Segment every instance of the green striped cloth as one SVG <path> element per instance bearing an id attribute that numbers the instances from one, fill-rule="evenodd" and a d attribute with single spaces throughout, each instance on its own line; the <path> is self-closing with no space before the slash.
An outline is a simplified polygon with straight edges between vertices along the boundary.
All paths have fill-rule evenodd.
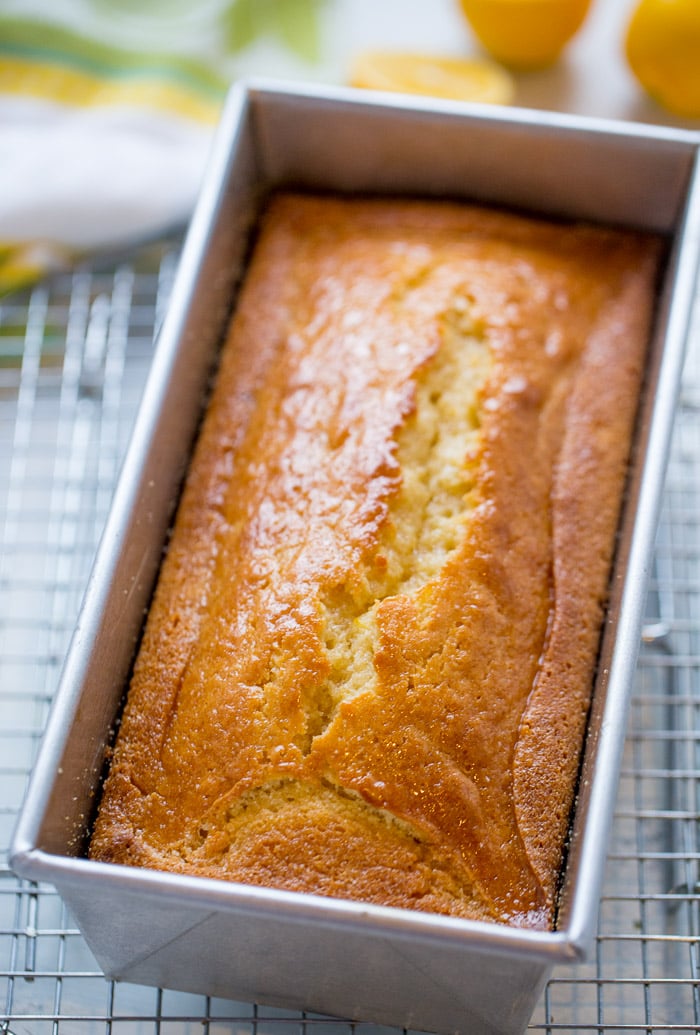
<path id="1" fill-rule="evenodd" d="M 318 58 L 320 0 L 137 0 L 17 0 L 6 0 L 0 15 L 0 295 L 71 261 L 77 253 L 135 242 L 185 222 L 196 197 L 212 134 L 228 84 L 236 74 L 236 60 L 265 40 L 271 40 L 302 67 L 309 66 Z"/>

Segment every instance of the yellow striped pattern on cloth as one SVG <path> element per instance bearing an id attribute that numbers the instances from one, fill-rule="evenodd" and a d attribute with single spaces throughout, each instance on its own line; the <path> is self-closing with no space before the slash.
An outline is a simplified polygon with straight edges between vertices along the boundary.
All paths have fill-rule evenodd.
<path id="1" fill-rule="evenodd" d="M 58 64 L 46 64 L 0 54 L 0 93 L 7 95 L 21 95 L 74 106 L 143 105 L 213 125 L 217 120 L 221 105 L 176 84 L 155 78 L 103 79 L 78 69 Z"/>
<path id="2" fill-rule="evenodd" d="M 227 85 L 226 79 L 203 62 L 176 54 L 125 49 L 110 45 L 75 32 L 71 29 L 42 21 L 0 16 L 0 108 L 20 102 L 31 108 L 34 101 L 45 114 L 47 106 L 56 105 L 65 112 L 104 109 L 132 110 L 138 113 L 139 125 L 143 127 L 143 116 L 152 111 L 155 119 L 164 117 L 211 128 L 217 121 Z M 59 241 L 20 241 L 5 239 L 0 224 L 0 296 L 29 284 L 49 271 L 66 266 L 72 252 Z"/>

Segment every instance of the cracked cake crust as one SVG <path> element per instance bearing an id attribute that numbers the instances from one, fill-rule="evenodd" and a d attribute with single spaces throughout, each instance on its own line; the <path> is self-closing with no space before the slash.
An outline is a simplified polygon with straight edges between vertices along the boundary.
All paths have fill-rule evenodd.
<path id="1" fill-rule="evenodd" d="M 652 308 L 659 243 L 641 235 L 540 221 L 465 204 L 277 195 L 262 222 L 149 616 L 90 849 L 91 858 L 515 924 L 551 926 L 563 846 L 571 810 Z"/>

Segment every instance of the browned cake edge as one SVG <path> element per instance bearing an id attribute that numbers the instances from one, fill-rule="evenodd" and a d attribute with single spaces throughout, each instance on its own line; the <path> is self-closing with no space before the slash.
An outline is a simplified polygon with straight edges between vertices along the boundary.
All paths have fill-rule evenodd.
<path id="1" fill-rule="evenodd" d="M 351 202 L 283 197 L 273 205 L 243 292 L 211 406 L 200 438 L 152 610 L 90 851 L 93 858 L 358 898 L 455 914 L 528 923 L 551 922 L 562 852 L 574 791 L 652 307 L 658 244 L 637 236 L 551 226 L 462 206 L 401 202 Z M 266 432 L 265 399 L 284 406 L 273 376 L 292 312 L 303 303 L 305 285 L 284 279 L 307 225 L 354 227 L 367 235 L 378 225 L 428 236 L 461 233 L 529 249 L 553 248 L 556 259 L 570 264 L 579 248 L 594 261 L 615 253 L 605 274 L 612 280 L 581 305 L 590 322 L 584 345 L 542 405 L 538 389 L 513 391 L 522 371 L 514 360 L 518 327 L 493 325 L 500 356 L 483 395 L 499 403 L 481 413 L 482 444 L 478 459 L 480 493 L 470 534 L 490 558 L 491 573 L 482 587 L 499 577 L 498 595 L 511 577 L 522 589 L 542 572 L 509 574 L 496 550 L 499 541 L 518 559 L 528 548 L 505 543 L 516 524 L 522 537 L 532 534 L 523 518 L 545 490 L 538 482 L 547 475 L 548 515 L 534 524 L 549 527 L 548 611 L 538 623 L 545 630 L 514 743 L 502 747 L 509 764 L 497 794 L 482 786 L 476 772 L 460 792 L 473 816 L 468 840 L 437 837 L 452 816 L 433 801 L 414 813 L 397 790 L 378 793 L 380 761 L 373 753 L 364 760 L 376 774 L 372 785 L 360 781 L 358 764 L 343 771 L 342 745 L 331 728 L 316 740 L 325 750 L 307 751 L 303 767 L 288 751 L 286 767 L 267 768 L 268 801 L 289 797 L 294 816 L 276 803 L 276 819 L 246 820 L 250 849 L 241 848 L 233 863 L 228 836 L 241 817 L 227 804 L 223 827 L 201 827 L 207 842 L 184 847 L 177 795 L 162 763 L 178 736 L 183 675 L 196 650 L 222 542 L 231 534 L 231 514 L 243 525 L 250 517 L 229 508 L 230 480 L 244 498 L 256 464 L 242 468 L 237 458 Z M 404 679 L 406 647 L 394 647 L 408 628 L 427 659 L 435 654 L 437 642 L 454 642 L 454 630 L 441 627 L 441 612 L 420 617 L 407 596 L 382 599 L 377 613 L 381 638 L 375 662 L 383 683 Z M 341 707 L 346 739 L 381 721 L 361 695 Z M 563 422 L 564 430 L 554 463 L 543 460 L 528 485 L 517 443 L 550 456 Z M 441 579 L 453 608 L 463 601 L 452 584 L 474 570 L 473 554 Z M 509 530 L 487 515 L 491 482 L 497 482 L 504 513 L 516 515 Z M 313 680 L 322 679 L 314 644 L 297 643 Z M 389 455 L 382 473 L 390 497 L 401 477 Z M 499 808 L 509 794 L 514 817 L 499 834 Z M 245 781 L 239 774 L 227 802 L 245 801 Z M 200 771 L 219 788 L 222 766 L 210 769 L 202 758 Z M 452 665 L 454 686 L 460 681 L 453 656 L 441 659 L 441 680 Z M 414 775 L 407 775 L 417 797 L 428 795 Z M 231 750 L 244 754 L 250 749 L 234 734 Z M 411 401 L 399 405 L 402 422 L 410 421 Z M 517 493 L 519 511 L 505 502 L 506 492 Z M 439 709 L 427 724 L 442 721 Z M 375 526 L 385 520 L 380 506 Z M 193 741 L 193 758 L 203 749 Z M 575 241 L 559 244 L 568 232 Z M 584 273 L 595 284 L 595 269 Z"/>

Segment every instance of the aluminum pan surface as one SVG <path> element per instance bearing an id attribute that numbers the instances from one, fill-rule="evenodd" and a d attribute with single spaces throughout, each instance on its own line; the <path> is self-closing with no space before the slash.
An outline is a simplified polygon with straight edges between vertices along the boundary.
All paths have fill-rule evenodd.
<path id="1" fill-rule="evenodd" d="M 299 89 L 291 94 L 273 85 L 252 89 L 258 147 L 268 182 L 299 182 L 311 188 L 462 197 L 559 216 L 634 226 L 669 234 L 677 227 L 693 154 L 700 136 L 694 133 L 519 109 L 470 106 L 412 98 L 410 102 L 387 95 L 332 89 L 322 92 Z"/>
<path id="2" fill-rule="evenodd" d="M 169 973 L 180 988 L 193 979 L 202 990 L 206 976 L 164 951 L 220 914 L 245 919 L 245 934 L 233 933 L 228 950 L 255 931 L 261 945 L 270 946 L 269 934 L 302 930 L 302 939 L 330 931 L 329 954 L 355 931 L 368 955 L 372 943 L 410 946 L 423 964 L 439 950 L 459 971 L 469 962 L 463 979 L 426 1002 L 427 1017 L 379 1014 L 377 1002 L 359 1016 L 454 1031 L 445 1001 L 467 991 L 484 1030 L 518 1031 L 527 1021 L 530 999 L 521 1000 L 507 1026 L 492 1027 L 478 1002 L 509 979 L 514 988 L 524 979 L 535 995 L 551 963 L 579 955 L 590 938 L 622 741 L 628 687 L 636 659 L 647 556 L 650 550 L 690 306 L 690 285 L 698 254 L 698 197 L 687 193 L 696 151 L 690 134 L 634 129 L 584 120 L 505 111 L 491 112 L 356 97 L 345 91 L 293 91 L 255 86 L 232 94 L 222 124 L 211 167 L 191 229 L 136 430 L 46 738 L 15 838 L 12 863 L 23 875 L 54 882 L 76 913 L 89 941 L 103 941 L 105 966 L 133 980 L 159 981 Z M 102 866 L 77 858 L 99 775 L 99 760 L 117 704 L 144 603 L 149 594 L 179 478 L 168 463 L 190 439 L 200 408 L 200 396 L 221 332 L 261 191 L 281 183 L 340 189 L 462 194 L 500 202 L 505 199 L 559 215 L 610 218 L 621 190 L 604 186 L 619 177 L 621 166 L 646 185 L 641 195 L 632 191 L 622 221 L 676 234 L 654 357 L 664 348 L 664 365 L 649 376 L 657 407 L 645 406 L 640 437 L 654 445 L 652 463 L 632 480 L 643 504 L 642 524 L 626 522 L 620 554 L 630 560 L 626 581 L 617 575 L 616 592 L 623 609 L 608 621 L 609 676 L 604 672 L 584 773 L 584 807 L 577 812 L 569 872 L 565 885 L 563 923 L 556 933 L 524 931 L 201 880 Z M 119 915 L 128 904 L 132 917 L 141 909 L 154 936 L 148 952 L 135 953 L 132 938 L 111 929 L 104 938 L 105 913 Z M 514 164 L 513 155 L 546 144 L 546 184 L 561 183 L 553 195 L 543 188 L 535 159 Z M 270 1002 L 292 994 L 263 966 L 260 986 L 249 989 Z M 571 175 L 572 145 L 576 154 L 589 154 L 598 166 L 594 185 Z M 306 1005 L 332 1009 L 317 987 Z M 410 966 L 398 983 L 408 1001 Z M 332 1003 L 349 1005 L 354 991 L 344 1000 L 335 987 Z M 135 627 L 128 636 L 120 634 L 116 619 Z M 226 940 L 220 931 L 209 948 L 221 948 Z M 176 900 L 183 914 L 170 920 Z M 485 974 L 478 960 L 494 960 Z M 91 763 L 81 762 L 87 742 Z M 356 147 L 360 130 L 367 147 Z M 391 140 L 391 162 L 383 150 Z M 443 143 L 436 163 L 436 141 Z"/>

